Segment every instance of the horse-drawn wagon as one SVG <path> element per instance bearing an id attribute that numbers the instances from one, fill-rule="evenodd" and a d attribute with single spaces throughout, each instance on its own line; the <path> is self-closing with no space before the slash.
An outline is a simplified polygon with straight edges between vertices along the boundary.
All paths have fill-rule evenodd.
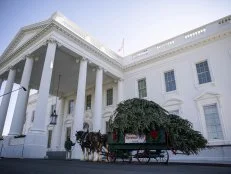
<path id="1" fill-rule="evenodd" d="M 108 152 L 106 153 L 108 162 L 114 162 L 118 159 L 122 159 L 122 161 L 132 162 L 132 159 L 137 159 L 138 163 L 145 164 L 147 163 L 151 160 L 149 159 L 153 159 L 157 162 L 162 162 L 166 164 L 167 164 L 169 159 L 169 155 L 167 150 L 169 150 L 168 139 L 168 135 L 163 129 L 158 131 L 154 130 L 151 131 L 144 134 L 134 134 L 126 133 L 119 131 L 115 131 L 111 133 L 108 133 Z"/>
<path id="2" fill-rule="evenodd" d="M 197 154 L 202 149 L 206 148 L 207 141 L 199 131 L 194 130 L 191 122 L 176 115 L 170 114 L 163 108 L 154 102 L 142 99 L 135 98 L 124 101 L 120 103 L 109 121 L 109 127 L 113 131 L 103 136 L 100 132 L 96 133 L 83 134 L 78 136 L 79 142 L 83 150 L 83 153 L 88 152 L 95 152 L 99 153 L 104 145 L 106 151 L 102 153 L 108 161 L 113 162 L 119 159 L 130 162 L 135 159 L 143 164 L 148 163 L 152 159 L 158 162 L 168 163 L 169 157 L 168 150 L 170 150 L 176 155 L 176 150 L 182 154 Z M 99 156 L 96 160 L 100 160 Z"/>

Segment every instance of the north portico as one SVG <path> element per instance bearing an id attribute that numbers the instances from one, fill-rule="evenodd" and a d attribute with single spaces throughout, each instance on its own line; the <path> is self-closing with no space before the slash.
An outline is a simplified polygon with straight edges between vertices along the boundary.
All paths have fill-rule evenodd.
<path id="1" fill-rule="evenodd" d="M 195 130 L 201 132 L 208 141 L 208 146 L 214 147 L 208 150 L 204 150 L 198 155 L 182 156 L 178 155 L 169 157 L 173 159 L 188 160 L 208 160 L 231 161 L 231 110 L 230 106 L 231 100 L 231 80 L 228 75 L 231 71 L 231 19 L 230 15 L 167 40 L 123 57 L 118 55 L 99 42 L 60 13 L 54 13 L 50 18 L 44 21 L 21 28 L 18 33 L 0 57 L 0 88 L 4 82 L 5 90 L 1 89 L 1 93 L 8 94 L 1 97 L 0 114 L 0 136 L 2 134 L 14 84 L 20 84 L 12 121 L 8 135 L 0 140 L 0 156 L 11 158 L 44 158 L 47 152 L 54 152 L 64 151 L 64 143 L 67 136 L 71 136 L 73 142 L 75 132 L 83 128 L 83 124 L 88 123 L 91 132 L 100 130 L 104 134 L 108 127 L 108 121 L 120 101 L 133 98 L 141 98 L 153 101 L 157 103 L 168 111 L 190 121 Z M 50 124 L 50 114 L 55 109 L 58 116 L 56 125 Z M 76 159 L 80 158 L 79 146 L 76 145 L 73 149 L 72 157 Z M 33 89 L 38 90 L 35 94 L 29 96 L 29 91 Z M 27 136 L 19 136 L 23 134 Z"/>
<path id="2" fill-rule="evenodd" d="M 60 100 L 69 94 L 75 93 L 76 97 L 72 136 L 74 136 L 75 131 L 82 130 L 84 121 L 86 87 L 94 86 L 95 92 L 94 99 L 93 130 L 97 131 L 101 130 L 102 100 L 103 83 L 113 82 L 118 86 L 117 90 L 118 94 L 117 96 L 118 102 L 122 100 L 123 80 L 123 74 L 119 56 L 113 53 L 113 59 L 109 56 L 105 47 L 100 45 L 101 49 L 96 48 L 91 42 L 88 42 L 84 39 L 91 39 L 89 35 L 81 36 L 76 34 L 75 30 L 79 30 L 72 23 L 59 13 L 55 13 L 51 18 L 46 21 L 24 28 L 20 31 L 4 53 L 1 59 L 0 76 L 1 82 L 7 80 L 4 93 L 12 91 L 13 84 L 16 83 L 27 89 L 27 91 L 19 90 L 12 121 L 8 137 L 5 137 L 4 144 L 9 143 L 14 136 L 21 135 L 22 133 L 30 89 L 34 89 L 38 90 L 38 97 L 35 112 L 34 121 L 33 125 L 24 140 L 23 150 L 23 157 L 28 158 L 44 158 L 47 150 L 47 120 L 47 106 L 49 95 L 56 96 L 57 88 L 58 76 L 61 75 L 59 91 L 59 98 Z M 2 134 L 11 94 L 2 97 L 0 120 L 1 118 L 0 133 Z M 59 118 L 62 113 L 62 104 L 56 107 Z M 79 158 L 78 147 L 73 154 L 73 158 Z M 72 26 L 72 29 L 68 28 L 68 25 Z M 61 130 L 55 130 L 57 134 Z M 56 140 L 58 144 L 61 141 Z"/>

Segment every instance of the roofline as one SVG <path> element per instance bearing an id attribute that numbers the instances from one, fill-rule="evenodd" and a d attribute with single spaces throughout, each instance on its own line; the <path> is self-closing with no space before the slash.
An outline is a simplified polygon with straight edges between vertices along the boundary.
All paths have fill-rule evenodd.
<path id="1" fill-rule="evenodd" d="M 126 57 L 134 56 L 134 55 L 146 50 L 162 44 L 175 39 L 176 38 L 178 38 L 180 36 L 185 35 L 194 31 L 194 30 L 198 30 L 199 29 L 205 27 L 214 23 L 216 23 L 225 18 L 231 17 L 231 15 L 226 15 L 228 16 L 223 17 L 211 22 L 206 24 L 190 30 L 186 32 L 180 34 L 172 37 L 168 39 L 157 43 L 145 48 L 139 50 L 135 52 L 125 56 L 122 58 L 128 58 Z"/>

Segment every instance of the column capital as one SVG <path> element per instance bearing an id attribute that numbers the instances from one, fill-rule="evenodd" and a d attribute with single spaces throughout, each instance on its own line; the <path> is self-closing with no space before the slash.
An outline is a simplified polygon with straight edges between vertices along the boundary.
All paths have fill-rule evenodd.
<path id="1" fill-rule="evenodd" d="M 124 82 L 123 81 L 125 80 L 121 78 L 117 79 L 114 79 L 114 83 Z"/>
<path id="2" fill-rule="evenodd" d="M 55 39 L 56 38 L 51 37 L 49 38 L 48 38 L 44 44 L 45 45 L 49 43 L 53 43 L 57 45 L 57 47 L 61 47 L 63 45 L 59 42 Z"/>
<path id="3" fill-rule="evenodd" d="M 95 68 L 98 72 L 98 70 L 104 70 L 104 68 L 100 66 L 98 66 Z"/>
<path id="4" fill-rule="evenodd" d="M 25 54 L 27 55 L 23 56 L 22 60 L 26 60 L 28 58 L 32 59 L 34 57 L 30 54 Z"/>
<path id="5" fill-rule="evenodd" d="M 81 57 L 81 59 L 79 60 L 84 61 L 88 61 L 89 63 L 89 59 L 86 57 Z"/>
<path id="6" fill-rule="evenodd" d="M 13 70 L 15 70 L 15 67 L 11 65 L 11 67 L 10 65 L 7 69 L 8 71 Z"/>
<path id="7" fill-rule="evenodd" d="M 53 43 L 57 44 L 57 40 L 51 37 L 52 38 L 48 38 L 46 42 L 47 44 L 52 43 Z"/>

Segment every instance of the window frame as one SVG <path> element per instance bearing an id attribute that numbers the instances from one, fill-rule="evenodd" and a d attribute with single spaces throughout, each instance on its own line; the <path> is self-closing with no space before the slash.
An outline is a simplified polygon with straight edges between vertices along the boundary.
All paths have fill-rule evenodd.
<path id="1" fill-rule="evenodd" d="M 196 89 L 198 88 L 202 88 L 211 86 L 215 86 L 215 81 L 213 72 L 213 68 L 210 62 L 210 60 L 209 56 L 204 56 L 203 58 L 199 59 L 198 59 L 192 63 L 192 68 L 194 80 L 194 85 Z M 199 81 L 197 73 L 196 64 L 203 62 L 206 61 L 207 61 L 210 74 L 211 80 L 211 82 L 200 84 L 199 85 Z M 205 57 L 207 58 L 204 58 Z"/>
<path id="2" fill-rule="evenodd" d="M 197 75 L 196 73 L 197 77 L 197 81 L 199 85 L 208 84 L 206 83 L 211 83 L 212 82 L 211 71 L 209 65 L 208 60 L 205 60 L 195 63 L 195 67 L 196 71 Z M 205 63 L 206 61 L 207 65 L 208 71 L 204 71 L 202 72 L 198 72 L 198 65 Z M 209 75 L 209 79 L 208 76 L 206 76 L 206 80 L 207 79 L 211 80 L 209 81 L 207 81 L 203 83 L 200 83 L 200 77 L 202 74 L 206 74 L 207 75 L 207 72 L 208 72 Z"/>
<path id="3" fill-rule="evenodd" d="M 146 99 L 148 95 L 147 90 L 147 79 L 148 78 L 145 77 L 137 79 L 136 84 L 137 82 L 137 97 L 141 99 Z M 145 80 L 145 88 L 142 88 L 144 89 L 139 89 L 139 82 L 143 80 Z M 140 90 L 144 90 L 145 89 L 146 95 L 147 96 L 141 97 L 140 96 Z"/>
<path id="4" fill-rule="evenodd" d="M 216 93 L 206 92 L 207 93 L 203 93 L 196 97 L 194 99 L 196 103 L 197 108 L 199 112 L 197 113 L 199 114 L 198 117 L 200 124 L 199 126 L 198 124 L 198 129 L 204 136 L 208 141 L 208 145 L 212 145 L 210 146 L 217 145 L 223 145 L 224 143 L 228 143 L 227 134 L 227 130 L 228 130 L 225 124 L 224 123 L 222 111 L 222 103 L 220 98 L 220 94 Z M 217 108 L 221 126 L 223 134 L 224 140 L 216 139 L 209 140 L 208 137 L 206 124 L 204 110 L 203 111 L 203 106 L 213 104 L 217 103 Z"/>
<path id="5" fill-rule="evenodd" d="M 90 94 L 89 93 L 86 97 L 86 108 L 84 109 L 88 110 L 91 110 L 92 106 L 92 95 Z M 88 97 L 90 96 L 90 101 L 88 101 Z M 90 106 L 87 105 L 90 104 Z M 89 102 L 91 103 L 88 103 Z"/>
<path id="6" fill-rule="evenodd" d="M 113 95 L 114 91 L 112 86 L 111 88 L 106 89 L 106 106 L 112 106 L 113 104 Z M 111 96 L 111 101 L 110 99 L 111 103 L 108 103 L 109 99 L 108 98 L 108 91 L 111 90 L 112 91 Z"/>
<path id="7" fill-rule="evenodd" d="M 74 109 L 75 105 L 74 107 L 75 103 L 74 99 L 70 99 L 69 101 L 68 99 L 68 114 L 70 115 L 74 113 Z M 71 104 L 72 101 L 73 103 L 73 109 L 70 104 Z M 72 108 L 72 109 L 71 110 L 71 108 Z"/>
<path id="8" fill-rule="evenodd" d="M 167 71 L 164 71 L 163 77 L 164 75 L 164 80 L 165 92 L 168 93 L 169 93 L 173 92 L 177 90 L 176 82 L 176 78 L 175 71 L 174 69 L 171 69 Z M 167 91 L 167 83 L 165 75 L 167 73 L 171 73 L 169 72 L 173 72 L 173 73 L 174 80 L 175 88 L 176 89 L 172 90 Z"/>
<path id="9" fill-rule="evenodd" d="M 47 131 L 48 135 L 47 139 L 48 137 L 47 142 L 47 148 L 50 149 L 52 144 L 52 140 L 53 130 L 49 129 L 48 128 L 48 133 Z"/>
<path id="10" fill-rule="evenodd" d="M 221 121 L 219 112 L 217 103 L 213 103 L 209 104 L 206 104 L 202 106 L 203 110 L 205 123 L 207 136 L 208 141 L 219 140 L 224 140 L 224 130 L 223 132 Z M 207 124 L 206 116 L 205 111 L 205 107 L 211 106 L 214 105 L 216 106 L 217 117 L 219 120 L 219 122 L 222 134 L 222 139 L 218 138 L 211 138 L 210 140 L 209 135 Z M 216 126 L 217 128 L 217 125 Z"/>

